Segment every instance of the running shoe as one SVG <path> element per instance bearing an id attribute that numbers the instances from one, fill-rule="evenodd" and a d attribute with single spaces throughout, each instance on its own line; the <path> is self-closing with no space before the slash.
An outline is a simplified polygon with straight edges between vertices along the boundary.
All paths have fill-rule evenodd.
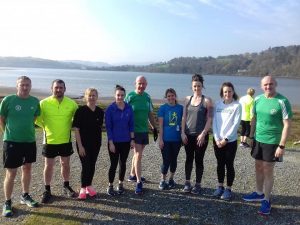
<path id="1" fill-rule="evenodd" d="M 264 196 L 265 198 L 264 194 L 259 195 L 257 192 L 253 192 L 253 193 L 246 195 L 243 196 L 243 200 L 246 201 L 252 202 L 253 201 L 260 201 L 264 200 Z"/>
<path id="2" fill-rule="evenodd" d="M 71 198 L 76 197 L 76 192 L 69 186 L 64 186 L 63 189 L 64 196 L 65 195 L 69 197 L 73 197 Z"/>
<path id="3" fill-rule="evenodd" d="M 3 210 L 2 215 L 5 217 L 9 217 L 13 216 L 12 205 L 11 206 L 11 201 L 8 202 L 6 201 L 3 206 Z"/>
<path id="4" fill-rule="evenodd" d="M 31 208 L 38 207 L 38 202 L 32 199 L 32 197 L 28 194 L 24 195 L 26 196 L 21 195 L 20 199 L 20 203 L 23 204 L 25 204 L 29 207 L 33 207 Z"/>
<path id="5" fill-rule="evenodd" d="M 142 194 L 143 192 L 143 184 L 144 183 L 140 182 L 136 184 L 135 194 Z"/>
<path id="6" fill-rule="evenodd" d="M 241 147 L 244 147 L 244 142 L 242 142 L 238 145 Z"/>
<path id="7" fill-rule="evenodd" d="M 118 187 L 117 188 L 117 193 L 120 195 L 125 193 L 125 190 L 123 186 L 123 183 L 119 183 Z"/>
<path id="8" fill-rule="evenodd" d="M 95 189 L 91 186 L 87 186 L 86 189 L 86 194 L 87 194 L 91 197 L 95 196 L 97 193 Z"/>
<path id="9" fill-rule="evenodd" d="M 128 181 L 131 182 L 137 182 L 137 178 L 136 175 L 132 175 L 134 176 L 130 175 L 128 178 Z M 144 182 L 145 182 L 145 178 L 143 177 L 141 177 L 141 181 Z"/>
<path id="10" fill-rule="evenodd" d="M 109 186 L 107 189 L 107 194 L 111 196 L 112 196 L 116 195 L 116 191 L 115 193 L 113 186 Z"/>
<path id="11" fill-rule="evenodd" d="M 186 193 L 190 193 L 192 189 L 192 187 L 189 181 L 188 183 L 186 180 L 185 185 L 183 191 Z"/>
<path id="12" fill-rule="evenodd" d="M 175 183 L 174 179 L 170 179 L 168 183 L 168 185 L 170 189 L 174 189 L 176 186 L 176 181 Z"/>
<path id="13" fill-rule="evenodd" d="M 43 191 L 45 192 L 43 193 L 41 202 L 44 203 L 48 203 L 52 197 L 52 196 L 51 192 L 46 190 L 47 191 Z"/>
<path id="14" fill-rule="evenodd" d="M 219 198 L 220 198 L 224 192 L 224 187 L 222 186 L 220 186 L 214 191 L 213 196 Z"/>
<path id="15" fill-rule="evenodd" d="M 270 201 L 264 200 L 261 201 L 261 206 L 258 212 L 260 214 L 265 215 L 269 215 L 271 210 L 271 205 Z"/>
<path id="16" fill-rule="evenodd" d="M 248 143 L 244 142 L 243 144 L 245 148 L 250 148 L 250 145 Z"/>
<path id="17" fill-rule="evenodd" d="M 201 192 L 201 185 L 199 184 L 195 184 L 191 191 L 192 194 L 199 195 Z"/>
<path id="18" fill-rule="evenodd" d="M 159 189 L 161 190 L 165 190 L 168 189 L 168 185 L 165 180 L 161 180 L 163 181 L 160 181 L 159 185 Z"/>
<path id="19" fill-rule="evenodd" d="M 83 200 L 85 200 L 87 197 L 86 188 L 81 188 L 78 196 L 78 199 Z"/>
<path id="20" fill-rule="evenodd" d="M 232 191 L 231 190 L 226 188 L 220 198 L 223 200 L 231 200 L 232 196 Z"/>

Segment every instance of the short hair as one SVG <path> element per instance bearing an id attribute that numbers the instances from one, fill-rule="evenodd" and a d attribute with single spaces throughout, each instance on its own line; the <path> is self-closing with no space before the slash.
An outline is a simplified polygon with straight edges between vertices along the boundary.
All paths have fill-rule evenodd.
<path id="1" fill-rule="evenodd" d="M 247 93 L 248 95 L 253 96 L 255 93 L 255 89 L 251 88 L 248 88 Z"/>
<path id="2" fill-rule="evenodd" d="M 126 91 L 124 87 L 120 85 L 117 84 L 115 87 L 115 92 L 119 90 L 119 91 L 123 91 L 125 95 L 126 93 Z"/>
<path id="3" fill-rule="evenodd" d="M 64 86 L 64 88 L 66 88 L 65 83 L 63 80 L 59 79 L 56 79 L 52 81 L 52 84 L 51 86 L 52 88 L 55 83 L 63 84 Z"/>
<path id="4" fill-rule="evenodd" d="M 238 96 L 235 91 L 233 84 L 230 82 L 225 82 L 221 85 L 220 92 L 220 97 L 223 98 L 223 89 L 224 87 L 228 87 L 232 88 L 233 92 L 234 90 L 233 99 L 236 100 L 238 99 Z"/>
<path id="5" fill-rule="evenodd" d="M 17 83 L 20 81 L 26 80 L 30 82 L 31 84 L 31 79 L 27 76 L 21 76 L 17 78 Z"/>
<path id="6" fill-rule="evenodd" d="M 91 92 L 96 92 L 97 98 L 98 96 L 98 92 L 96 88 L 95 88 L 89 87 L 91 88 L 87 88 L 85 91 L 85 95 L 84 93 L 85 99 L 87 95 L 88 96 Z"/>

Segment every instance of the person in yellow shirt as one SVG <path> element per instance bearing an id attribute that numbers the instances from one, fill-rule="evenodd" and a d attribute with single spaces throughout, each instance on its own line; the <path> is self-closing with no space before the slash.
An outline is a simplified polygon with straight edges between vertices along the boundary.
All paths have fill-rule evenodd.
<path id="1" fill-rule="evenodd" d="M 52 198 L 50 186 L 54 170 L 55 161 L 55 157 L 60 156 L 61 172 L 63 180 L 63 193 L 70 197 L 76 197 L 76 192 L 69 186 L 70 170 L 70 157 L 74 152 L 72 147 L 71 132 L 73 116 L 78 107 L 75 101 L 63 95 L 65 94 L 66 88 L 63 80 L 57 79 L 52 82 L 51 91 L 52 89 L 52 95 L 44 99 L 40 102 L 41 114 L 37 119 L 36 124 L 44 130 L 43 156 L 45 157 L 44 178 L 45 188 L 42 199 L 42 203 L 48 203 L 51 198 Z"/>
<path id="2" fill-rule="evenodd" d="M 252 113 L 254 101 L 253 97 L 255 93 L 255 90 L 252 88 L 248 88 L 247 93 L 248 94 L 242 97 L 241 97 L 239 101 L 242 107 L 242 111 L 241 126 L 242 127 L 241 132 L 240 143 L 240 147 L 247 148 L 249 148 L 250 147 L 248 143 L 247 142 L 247 137 L 249 136 L 250 132 L 250 122 L 253 116 L 253 111 Z"/>

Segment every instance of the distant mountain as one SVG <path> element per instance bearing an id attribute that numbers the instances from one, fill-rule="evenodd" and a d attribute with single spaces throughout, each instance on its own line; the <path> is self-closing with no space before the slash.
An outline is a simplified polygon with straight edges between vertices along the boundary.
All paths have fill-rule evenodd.
<path id="1" fill-rule="evenodd" d="M 97 68 L 104 67 L 108 67 L 113 66 L 109 64 L 104 62 L 95 62 L 91 61 L 75 60 L 65 60 L 61 62 L 73 63 L 85 66 L 94 67 L 99 67 Z"/>
<path id="2" fill-rule="evenodd" d="M 77 60 L 71 61 L 63 61 L 44 59 L 40 58 L 28 57 L 0 57 L 0 67 L 13 67 L 34 68 L 46 68 L 67 69 L 81 69 L 92 70 L 96 70 L 103 67 L 104 66 L 109 66 L 109 64 L 94 62 L 81 61 Z"/>
<path id="3" fill-rule="evenodd" d="M 259 53 L 249 53 L 234 55 L 214 57 L 178 57 L 166 62 L 160 62 L 144 66 L 128 65 L 118 66 L 103 68 L 105 70 L 130 71 L 165 73 L 184 73 L 191 74 L 195 73 L 212 74 L 240 75 L 255 76 L 265 75 L 268 71 L 275 76 L 300 78 L 300 45 L 292 45 L 294 46 L 280 47 L 276 47 L 270 48 Z"/>

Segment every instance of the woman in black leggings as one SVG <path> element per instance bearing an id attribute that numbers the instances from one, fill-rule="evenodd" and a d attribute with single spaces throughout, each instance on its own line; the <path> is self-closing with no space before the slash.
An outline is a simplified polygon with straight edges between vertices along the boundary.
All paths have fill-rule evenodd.
<path id="1" fill-rule="evenodd" d="M 214 146 L 214 150 L 217 161 L 218 186 L 216 190 L 213 195 L 224 200 L 230 200 L 232 196 L 231 188 L 235 177 L 234 162 L 235 157 L 237 149 L 237 131 L 241 120 L 241 116 L 242 108 L 238 101 L 237 102 L 238 97 L 234 90 L 234 86 L 230 82 L 226 82 L 221 85 L 220 94 L 221 100 L 215 103 L 214 112 L 213 124 Z M 227 185 L 226 190 L 223 185 L 225 177 L 225 167 L 227 171 Z"/>
<path id="2" fill-rule="evenodd" d="M 195 74 L 192 78 L 192 84 L 193 96 L 187 96 L 185 101 L 182 120 L 182 132 L 181 137 L 184 144 L 186 153 L 185 172 L 186 179 L 185 184 L 183 191 L 187 193 L 200 194 L 201 190 L 201 181 L 203 173 L 204 168 L 203 164 L 203 160 L 208 143 L 208 133 L 211 127 L 212 116 L 212 112 L 213 108 L 211 99 L 203 95 L 202 93 L 204 78 L 199 74 Z M 193 188 L 190 181 L 194 160 L 195 158 L 196 170 L 196 182 Z"/>
<path id="3" fill-rule="evenodd" d="M 125 90 L 122 86 L 116 85 L 115 92 L 115 102 L 108 106 L 105 113 L 105 121 L 107 133 L 108 141 L 108 148 L 111 165 L 110 166 L 108 175 L 109 177 L 109 186 L 107 189 L 107 195 L 123 194 L 125 190 L 124 191 L 123 183 L 126 170 L 126 163 L 130 149 L 134 147 L 134 126 L 133 111 L 131 106 L 124 101 L 125 94 Z M 118 163 L 119 165 L 119 183 L 117 188 L 117 192 L 114 191 L 113 184 L 115 176 L 116 170 Z"/>

